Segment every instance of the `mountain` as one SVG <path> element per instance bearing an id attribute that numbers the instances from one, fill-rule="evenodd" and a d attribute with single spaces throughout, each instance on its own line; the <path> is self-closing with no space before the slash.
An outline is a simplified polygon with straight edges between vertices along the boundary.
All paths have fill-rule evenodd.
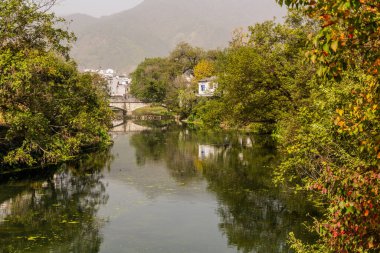
<path id="1" fill-rule="evenodd" d="M 208 49 L 228 46 L 234 28 L 243 27 L 275 17 L 283 17 L 287 11 L 277 6 L 274 0 L 146 0 L 132 9 L 109 16 L 98 18 L 77 14 L 65 17 L 67 20 L 71 20 L 70 29 L 77 35 L 78 39 L 72 50 L 72 55 L 82 68 L 113 68 L 119 71 L 129 72 L 140 62 L 147 57 L 166 56 L 180 41 L 185 41 L 193 45 Z"/>

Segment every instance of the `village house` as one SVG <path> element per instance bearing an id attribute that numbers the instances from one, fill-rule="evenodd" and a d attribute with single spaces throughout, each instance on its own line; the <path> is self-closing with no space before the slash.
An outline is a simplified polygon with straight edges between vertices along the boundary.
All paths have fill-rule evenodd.
<path id="1" fill-rule="evenodd" d="M 203 160 L 211 158 L 216 157 L 216 154 L 217 155 L 223 151 L 219 148 L 211 145 L 198 145 L 198 158 L 201 160 Z"/>
<path id="2" fill-rule="evenodd" d="M 206 78 L 199 81 L 198 82 L 198 96 L 205 97 L 210 97 L 215 95 L 215 92 L 218 87 L 218 83 L 216 81 L 216 77 L 209 77 L 211 78 Z"/>

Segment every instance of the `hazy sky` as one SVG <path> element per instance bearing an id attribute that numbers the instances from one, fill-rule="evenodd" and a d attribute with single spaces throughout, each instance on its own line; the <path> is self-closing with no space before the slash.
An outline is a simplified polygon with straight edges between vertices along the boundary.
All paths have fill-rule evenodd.
<path id="1" fill-rule="evenodd" d="M 142 0 L 58 0 L 57 6 L 53 7 L 55 12 L 60 15 L 64 15 L 77 13 L 81 13 L 86 14 L 97 17 L 108 15 L 123 11 L 133 7 L 142 2 Z"/>

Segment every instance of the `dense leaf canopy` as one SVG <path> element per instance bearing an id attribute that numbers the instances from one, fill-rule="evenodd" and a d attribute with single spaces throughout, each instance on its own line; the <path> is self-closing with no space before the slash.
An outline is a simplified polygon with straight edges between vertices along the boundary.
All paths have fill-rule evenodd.
<path id="1" fill-rule="evenodd" d="M 57 27 L 59 20 L 48 11 L 51 1 L 41 2 L 21 0 L 5 0 L 0 3 L 0 111 L 2 118 L 2 135 L 0 141 L 1 148 L 0 159 L 1 165 L 0 170 L 9 170 L 15 167 L 32 166 L 53 163 L 71 159 L 85 148 L 106 144 L 109 140 L 107 132 L 111 115 L 107 104 L 104 81 L 98 77 L 79 73 L 74 62 L 68 60 L 69 42 L 73 40 L 73 35 Z"/>

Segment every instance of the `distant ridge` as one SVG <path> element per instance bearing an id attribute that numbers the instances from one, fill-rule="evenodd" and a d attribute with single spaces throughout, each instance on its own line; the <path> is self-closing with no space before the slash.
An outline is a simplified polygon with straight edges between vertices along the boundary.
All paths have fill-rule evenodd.
<path id="1" fill-rule="evenodd" d="M 105 17 L 97 18 L 81 14 L 76 14 L 65 17 L 67 20 L 71 20 L 70 29 L 76 33 L 78 39 L 72 50 L 72 55 L 82 68 L 104 68 L 108 67 L 125 72 L 129 72 L 140 62 L 147 57 L 165 56 L 178 42 L 185 41 L 193 45 L 208 49 L 228 46 L 234 28 L 243 27 L 275 17 L 281 17 L 285 15 L 286 11 L 277 6 L 274 0 L 146 0 L 139 5 L 129 10 Z"/>

